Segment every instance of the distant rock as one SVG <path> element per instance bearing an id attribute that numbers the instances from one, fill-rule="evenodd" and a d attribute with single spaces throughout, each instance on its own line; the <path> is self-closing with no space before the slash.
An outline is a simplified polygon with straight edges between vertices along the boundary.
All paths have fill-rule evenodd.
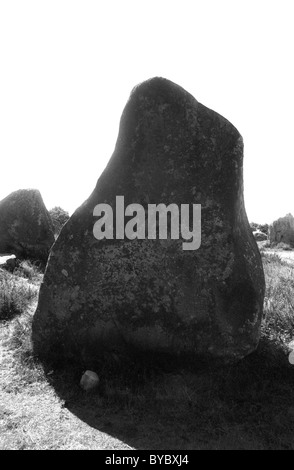
<path id="1" fill-rule="evenodd" d="M 49 254 L 50 249 L 54 241 L 53 226 L 48 212 L 45 206 L 39 191 L 34 189 L 22 189 L 12 193 L 0 201 L 0 253 L 12 253 L 21 258 L 27 258 L 46 262 Z"/>
<path id="2" fill-rule="evenodd" d="M 283 243 L 291 246 L 289 247 L 294 247 L 294 217 L 290 213 L 283 217 L 278 219 L 271 224 L 269 228 L 269 237 L 271 245 L 275 245 L 279 243 Z"/>
<path id="3" fill-rule="evenodd" d="M 122 115 L 116 148 L 94 191 L 63 227 L 50 255 L 33 323 L 33 340 L 36 353 L 46 358 L 71 358 L 86 364 L 114 353 L 123 357 L 124 353 L 156 360 L 165 357 L 198 363 L 199 357 L 235 360 L 242 358 L 256 348 L 259 338 L 265 284 L 261 256 L 249 225 L 244 206 L 242 173 L 243 143 L 239 132 L 229 121 L 201 104 L 181 87 L 163 78 L 154 78 L 138 85 L 133 91 Z M 98 219 L 92 215 L 97 204 L 106 203 L 116 212 L 117 196 L 124 196 L 124 207 L 132 203 L 141 205 L 146 218 L 151 204 L 174 204 L 180 209 L 182 204 L 200 204 L 202 213 L 195 221 L 201 222 L 201 244 L 199 249 L 183 251 L 183 236 L 172 238 L 169 229 L 167 239 L 137 238 L 130 240 L 122 233 L 121 238 L 97 240 L 92 233 Z"/>
<path id="4" fill-rule="evenodd" d="M 253 230 L 253 235 L 256 241 L 262 241 L 267 240 L 267 235 L 264 233 L 258 230 L 254 231 Z"/>

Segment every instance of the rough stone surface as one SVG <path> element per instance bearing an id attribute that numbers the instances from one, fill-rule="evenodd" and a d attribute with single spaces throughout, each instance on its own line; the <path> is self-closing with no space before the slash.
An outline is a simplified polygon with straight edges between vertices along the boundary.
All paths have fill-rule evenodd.
<path id="1" fill-rule="evenodd" d="M 135 354 L 142 352 L 145 357 L 160 357 L 162 353 L 174 358 L 185 358 L 197 362 L 198 357 L 216 357 L 225 360 L 235 360 L 243 357 L 255 349 L 258 343 L 265 285 L 261 257 L 247 219 L 243 199 L 243 144 L 241 136 L 234 126 L 223 117 L 199 103 L 194 97 L 177 85 L 165 79 L 155 77 L 134 88 L 122 115 L 117 143 L 113 154 L 90 197 L 78 208 L 64 227 L 51 252 L 41 290 L 33 324 L 33 340 L 36 352 L 45 358 L 62 357 L 86 360 L 127 351 Z M 182 240 L 96 240 L 93 235 L 93 226 L 97 218 L 93 217 L 93 209 L 99 203 L 107 203 L 115 209 L 115 199 L 118 194 L 125 196 L 125 204 L 138 203 L 147 208 L 147 204 L 201 204 L 202 241 L 199 249 L 194 251 L 182 251 Z"/>
<path id="2" fill-rule="evenodd" d="M 257 231 L 253 231 L 253 235 L 256 241 L 262 241 L 267 240 L 267 235 L 264 233 L 258 230 Z"/>
<path id="3" fill-rule="evenodd" d="M 54 241 L 54 237 L 52 223 L 39 191 L 34 189 L 22 189 L 12 193 L 0 201 L 0 253 L 12 253 L 22 258 L 26 257 L 30 259 L 46 262 L 49 254 L 50 249 Z"/>
<path id="4" fill-rule="evenodd" d="M 286 215 L 286 216 L 278 219 L 271 224 L 269 228 L 269 232 L 270 244 L 274 245 L 280 243 L 284 243 L 294 247 L 294 218 L 291 213 Z"/>

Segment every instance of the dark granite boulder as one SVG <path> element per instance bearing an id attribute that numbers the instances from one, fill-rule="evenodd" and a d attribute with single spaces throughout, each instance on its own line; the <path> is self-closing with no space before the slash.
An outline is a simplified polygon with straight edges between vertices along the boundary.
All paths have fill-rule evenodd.
<path id="1" fill-rule="evenodd" d="M 28 258 L 34 260 L 39 260 L 45 263 L 47 261 L 50 249 L 54 241 L 53 227 L 50 216 L 45 206 L 41 195 L 39 191 L 34 189 L 21 189 L 12 193 L 0 201 L 0 253 L 12 253 L 22 258 Z"/>
<path id="2" fill-rule="evenodd" d="M 113 154 L 90 197 L 75 212 L 63 228 L 51 252 L 41 290 L 33 324 L 33 340 L 36 352 L 46 358 L 71 358 L 87 361 L 126 351 L 132 354 L 142 353 L 147 357 L 158 357 L 165 355 L 195 360 L 201 356 L 235 360 L 243 357 L 255 349 L 258 343 L 265 285 L 261 257 L 248 222 L 243 202 L 243 144 L 241 136 L 234 126 L 224 118 L 196 101 L 194 97 L 177 85 L 163 78 L 153 78 L 134 88 L 122 115 L 117 143 Z M 201 246 L 195 245 L 195 249 L 183 249 L 183 243 L 188 237 L 180 233 L 180 238 L 173 237 L 169 227 L 167 239 L 159 239 L 157 230 L 155 239 L 142 238 L 147 231 L 150 204 L 176 205 L 189 204 L 191 217 L 187 227 L 192 228 L 192 205 L 201 205 Z M 141 237 L 131 240 L 124 236 L 121 219 L 115 220 L 119 209 L 116 205 L 117 196 L 124 196 L 124 207 L 130 204 L 141 204 L 146 218 L 136 225 Z M 100 212 L 93 208 L 102 203 L 107 204 L 113 209 L 114 225 L 113 238 L 97 240 L 92 233 Z M 103 227 L 110 238 L 112 232 L 110 216 Z"/>

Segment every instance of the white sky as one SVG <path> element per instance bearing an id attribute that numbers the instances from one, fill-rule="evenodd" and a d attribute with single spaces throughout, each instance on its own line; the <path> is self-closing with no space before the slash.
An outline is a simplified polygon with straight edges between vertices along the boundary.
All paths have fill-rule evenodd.
<path id="1" fill-rule="evenodd" d="M 147 0 L 95 0 L 0 0 L 0 199 L 17 189 L 29 187 L 39 188 L 48 209 L 58 204 L 71 213 L 90 195 L 115 146 L 120 116 L 133 86 L 153 76 L 163 76 L 181 85 L 199 101 L 223 115 L 235 125 L 243 136 L 245 146 L 244 169 L 246 207 L 249 220 L 264 223 L 294 211 L 293 185 L 294 33 L 294 0 L 265 1 L 261 0 Z"/>

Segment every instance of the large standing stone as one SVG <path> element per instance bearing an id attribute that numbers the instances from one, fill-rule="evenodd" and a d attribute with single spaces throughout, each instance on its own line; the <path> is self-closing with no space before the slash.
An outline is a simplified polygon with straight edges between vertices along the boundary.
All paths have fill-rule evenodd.
<path id="1" fill-rule="evenodd" d="M 194 359 L 199 355 L 220 357 L 231 360 L 241 358 L 255 349 L 258 344 L 264 292 L 264 276 L 260 255 L 246 216 L 243 199 L 243 176 L 242 172 L 243 146 L 242 138 L 234 126 L 223 117 L 199 103 L 181 87 L 163 78 L 153 78 L 134 88 L 122 115 L 117 143 L 113 154 L 90 197 L 77 209 L 63 229 L 51 252 L 33 323 L 33 338 L 36 352 L 46 357 L 73 357 L 84 360 L 97 359 L 105 354 L 127 350 L 157 357 L 162 353 Z M 137 202 L 147 210 L 147 204 L 202 204 L 202 241 L 199 250 L 183 251 L 182 240 L 135 239 L 98 240 L 93 237 L 93 226 L 98 217 L 93 217 L 93 208 L 100 203 L 108 203 L 114 210 L 117 195 L 124 195 L 126 205 Z"/>
<path id="2" fill-rule="evenodd" d="M 10 194 L 0 202 L 0 253 L 12 253 L 20 257 L 26 257 L 35 260 L 46 262 L 49 254 L 50 249 L 54 241 L 53 226 L 48 212 L 45 206 L 41 195 L 39 191 L 34 189 L 21 189 Z"/>
<path id="3" fill-rule="evenodd" d="M 291 246 L 294 247 L 294 217 L 289 213 L 284 217 L 280 218 L 275 221 L 270 225 L 269 230 L 270 244 L 275 245 L 282 242 Z"/>

